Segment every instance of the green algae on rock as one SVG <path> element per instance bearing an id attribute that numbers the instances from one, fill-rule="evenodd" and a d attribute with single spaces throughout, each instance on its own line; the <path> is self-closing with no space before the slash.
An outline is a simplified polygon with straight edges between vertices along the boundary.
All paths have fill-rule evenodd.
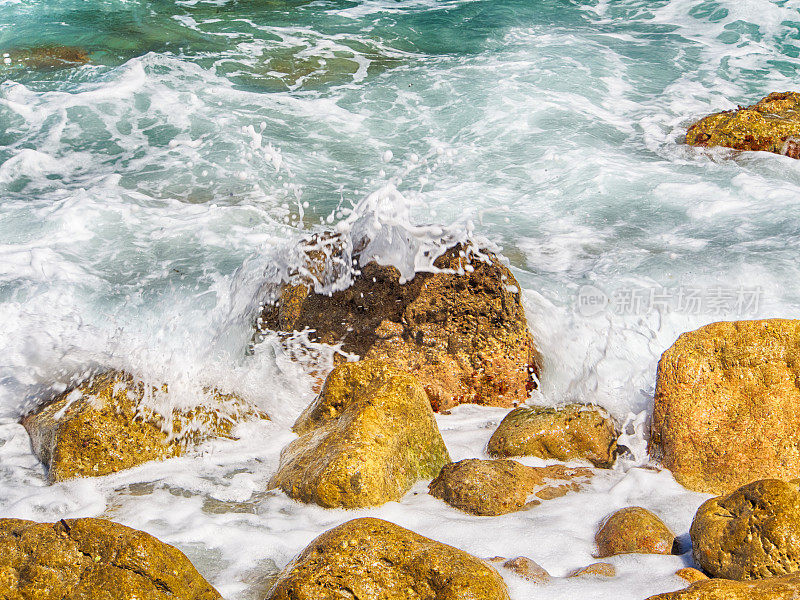
<path id="1" fill-rule="evenodd" d="M 324 533 L 309 544 L 296 559 L 285 568 L 266 600 L 340 600 L 344 598 L 357 598 L 367 600 L 404 600 L 413 598 L 431 600 L 510 600 L 506 584 L 496 570 L 483 561 L 465 552 L 425 537 L 389 522 L 373 518 L 360 518 L 348 522 Z"/>
<path id="2" fill-rule="evenodd" d="M 83 518 L 62 520 L 56 523 L 40 523 L 18 519 L 0 519 L 0 597 L 10 600 L 107 600 L 111 598 L 146 600 L 221 600 L 222 596 L 200 575 L 183 553 L 148 534 L 104 519 Z"/>
<path id="3" fill-rule="evenodd" d="M 754 105 L 712 114 L 700 120 L 689 128 L 686 135 L 686 142 L 691 145 L 712 147 L 720 146 L 749 151 L 765 151 L 784 155 L 794 158 L 800 158 L 800 94 L 792 92 L 770 93 Z"/>
<path id="4" fill-rule="evenodd" d="M 788 480 L 800 477 L 800 379 L 800 320 L 771 319 L 713 323 L 681 335 L 662 356 L 658 365 L 649 453 L 671 471 L 677 481 L 691 490 L 718 494 L 730 491 L 754 480 L 773 478 Z"/>
<path id="5" fill-rule="evenodd" d="M 142 404 L 145 394 L 168 393 L 165 385 L 158 389 L 135 380 L 131 375 L 118 371 L 111 371 L 92 378 L 65 392 L 39 410 L 21 420 L 31 438 L 34 452 L 47 467 L 50 481 L 54 482 L 80 476 L 103 476 L 152 460 L 160 460 L 182 455 L 189 445 L 211 437 L 230 437 L 234 425 L 243 419 L 268 417 L 235 396 L 212 391 L 207 392 L 214 406 L 200 406 L 190 410 L 172 411 L 171 422 Z"/>
<path id="6" fill-rule="evenodd" d="M 497 457 L 529 456 L 566 461 L 577 459 L 588 460 L 597 467 L 610 468 L 616 459 L 618 434 L 609 415 L 601 408 L 578 404 L 571 404 L 559 409 L 546 407 L 520 407 L 511 411 L 502 421 L 490 439 L 487 449 L 490 455 Z"/>
<path id="7" fill-rule="evenodd" d="M 417 480 L 434 478 L 450 459 L 423 388 L 414 376 L 384 361 L 372 360 L 341 364 L 329 375 L 318 398 L 299 416 L 293 430 L 301 436 L 283 450 L 279 469 L 270 482 L 270 487 L 278 487 L 294 499 L 327 507 L 353 508 L 375 506 L 401 498 Z"/>
<path id="8" fill-rule="evenodd" d="M 598 548 L 597 558 L 603 558 L 620 554 L 634 553 L 653 554 L 677 554 L 677 541 L 674 534 L 656 515 L 641 507 L 628 507 L 615 512 L 606 519 L 597 533 L 595 538 Z"/>
<path id="9" fill-rule="evenodd" d="M 386 359 L 416 375 L 427 393 L 435 411 L 445 410 L 462 402 L 511 407 L 527 400 L 538 373 L 538 357 L 520 299 L 520 287 L 510 270 L 492 253 L 458 243 L 434 261 L 435 273 L 419 272 L 410 281 L 402 281 L 398 269 L 371 261 L 356 272 L 351 287 L 328 294 L 314 292 L 315 282 L 330 283 L 340 277 L 346 262 L 338 235 L 326 234 L 306 241 L 306 264 L 290 283 L 283 286 L 276 302 L 265 307 L 257 324 L 260 331 L 291 331 L 312 330 L 315 341 L 327 344 L 341 344 L 342 351 L 367 359 Z"/>
<path id="10" fill-rule="evenodd" d="M 468 459 L 446 465 L 429 486 L 430 494 L 461 510 L 475 515 L 494 516 L 520 510 L 527 506 L 538 504 L 543 500 L 555 498 L 576 490 L 591 478 L 592 472 L 585 468 L 571 468 L 560 465 L 544 467 L 529 467 L 512 460 L 493 460 Z"/>
<path id="11" fill-rule="evenodd" d="M 750 483 L 729 494 L 706 501 L 697 511 L 690 530 L 695 560 L 712 577 L 737 580 L 760 579 L 800 571 L 800 494 L 796 485 L 773 479 L 768 479 Z"/>

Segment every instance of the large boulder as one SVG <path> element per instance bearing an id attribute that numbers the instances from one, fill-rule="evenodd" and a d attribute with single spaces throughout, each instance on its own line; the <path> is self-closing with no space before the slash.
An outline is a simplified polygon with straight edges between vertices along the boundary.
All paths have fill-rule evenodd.
<path id="1" fill-rule="evenodd" d="M 729 494 L 706 501 L 697 511 L 690 530 L 695 561 L 712 577 L 739 580 L 758 579 L 800 571 L 800 494 L 796 485 L 773 479 L 750 483 Z"/>
<path id="2" fill-rule="evenodd" d="M 736 581 L 724 579 L 707 579 L 696 582 L 684 589 L 678 591 L 651 596 L 648 600 L 796 600 L 800 595 L 800 573 L 781 576 L 771 577 L 767 579 L 751 581 Z"/>
<path id="3" fill-rule="evenodd" d="M 678 482 L 691 490 L 720 494 L 755 480 L 769 478 L 790 480 L 800 475 L 800 320 L 771 319 L 765 320 L 712 323 L 692 332 L 684 333 L 661 357 L 658 367 L 649 452 L 670 470 Z"/>
<path id="4" fill-rule="evenodd" d="M 526 466 L 512 460 L 494 460 L 467 459 L 446 465 L 429 486 L 430 494 L 461 510 L 472 514 L 490 516 L 508 513 L 576 490 L 591 478 L 592 472 L 585 468 L 571 468 L 559 465 L 539 468 Z"/>
<path id="5" fill-rule="evenodd" d="M 0 519 L 0 597 L 10 600 L 102 600 L 116 598 L 147 600 L 221 600 L 221 596 L 196 570 L 183 553 L 146 533 L 101 519 L 84 518 L 62 520 L 56 523 L 41 523 L 17 519 Z"/>
<path id="6" fill-rule="evenodd" d="M 487 449 L 490 455 L 497 457 L 529 456 L 566 461 L 578 459 L 586 460 L 600 468 L 610 468 L 616 459 L 618 434 L 609 415 L 601 408 L 578 404 L 571 404 L 559 409 L 546 407 L 520 407 L 511 411 L 502 421 L 490 439 Z"/>
<path id="7" fill-rule="evenodd" d="M 434 478 L 450 459 L 423 388 L 414 376 L 384 361 L 375 360 L 341 364 L 330 373 L 319 396 L 300 416 L 293 427 L 300 437 L 282 451 L 279 469 L 270 482 L 270 487 L 278 487 L 295 499 L 328 507 L 353 508 L 375 506 L 401 498 L 417 480 Z"/>
<path id="8" fill-rule="evenodd" d="M 357 598 L 361 600 L 406 600 L 410 598 L 432 600 L 509 600 L 509 594 L 502 577 L 484 561 L 453 547 L 440 543 L 388 522 L 372 518 L 362 518 L 347 522 L 321 535 L 309 544 L 297 558 L 286 567 L 268 596 L 268 600 L 341 600 L 347 598 Z"/>
<path id="9" fill-rule="evenodd" d="M 678 547 L 675 535 L 656 515 L 641 507 L 627 507 L 612 514 L 606 519 L 597 533 L 595 539 L 598 549 L 597 557 L 602 558 L 620 554 L 634 553 L 655 554 L 677 554 Z"/>
<path id="10" fill-rule="evenodd" d="M 754 105 L 712 114 L 689 127 L 686 136 L 686 141 L 689 145 L 710 147 L 722 146 L 740 150 L 772 152 L 800 159 L 800 94 L 791 92 L 769 94 Z"/>
<path id="11" fill-rule="evenodd" d="M 473 403 L 511 407 L 527 400 L 538 373 L 538 358 L 520 299 L 520 287 L 510 270 L 491 253 L 459 244 L 449 249 L 433 262 L 437 272 L 419 272 L 409 281 L 403 281 L 397 268 L 370 261 L 354 273 L 352 283 L 347 289 L 326 293 L 317 293 L 314 286 L 321 281 L 330 284 L 342 279 L 342 251 L 337 236 L 314 237 L 308 242 L 307 265 L 283 287 L 276 301 L 264 308 L 258 323 L 259 330 L 289 331 L 312 330 L 312 339 L 327 344 L 341 344 L 341 350 L 366 359 L 386 359 L 416 375 L 426 390 L 434 410 L 440 411 L 461 403 Z"/>
<path id="12" fill-rule="evenodd" d="M 112 371 L 94 377 L 63 393 L 47 405 L 21 420 L 31 438 L 34 452 L 47 467 L 51 483 L 78 476 L 102 476 L 135 466 L 144 462 L 179 456 L 191 445 L 210 437 L 230 437 L 233 426 L 240 420 L 266 416 L 236 397 L 213 390 L 206 391 L 208 406 L 187 410 L 173 410 L 170 420 L 149 408 L 143 401 L 144 397 L 168 393 L 166 386 L 156 388 L 137 381 L 126 372 Z"/>

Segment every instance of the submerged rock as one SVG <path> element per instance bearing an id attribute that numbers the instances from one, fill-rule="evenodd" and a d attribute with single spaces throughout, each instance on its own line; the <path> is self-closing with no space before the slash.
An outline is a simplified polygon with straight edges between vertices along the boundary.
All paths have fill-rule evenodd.
<path id="1" fill-rule="evenodd" d="M 430 484 L 429 490 L 432 495 L 459 509 L 472 514 L 489 516 L 503 514 L 519 510 L 542 500 L 551 499 L 576 490 L 591 478 L 593 472 L 584 468 L 570 468 L 559 465 L 539 468 L 526 466 L 512 460 L 492 460 L 466 459 L 443 467 L 440 473 Z"/>
<path id="2" fill-rule="evenodd" d="M 34 452 L 47 467 L 50 481 L 54 482 L 80 476 L 103 476 L 152 460 L 159 460 L 182 455 L 189 445 L 210 437 L 230 437 L 234 425 L 243 419 L 267 417 L 235 396 L 209 391 L 214 406 L 172 412 L 171 423 L 142 403 L 145 395 L 167 393 L 166 386 L 157 389 L 139 382 L 124 372 L 112 371 L 95 377 L 60 395 L 52 402 L 21 420 L 30 435 Z"/>
<path id="3" fill-rule="evenodd" d="M 270 487 L 278 487 L 293 498 L 327 507 L 350 508 L 376 506 L 402 497 L 417 480 L 433 478 L 450 459 L 423 388 L 414 376 L 384 361 L 361 361 L 340 365 L 331 372 L 319 396 L 300 416 L 293 429 L 301 436 L 283 450 L 279 469 L 270 482 Z"/>
<path id="4" fill-rule="evenodd" d="M 488 443 L 488 453 L 495 457 L 529 456 L 566 461 L 577 459 L 588 460 L 597 467 L 610 468 L 616 459 L 617 449 L 617 433 L 609 415 L 602 409 L 579 404 L 572 404 L 560 409 L 544 407 L 520 407 L 510 412 L 502 421 Z"/>
<path id="5" fill-rule="evenodd" d="M 386 359 L 416 375 L 425 388 L 434 410 L 444 410 L 463 402 L 510 407 L 526 400 L 534 385 L 534 374 L 538 374 L 537 355 L 520 300 L 520 287 L 509 269 L 492 254 L 459 244 L 449 249 L 434 262 L 437 273 L 419 272 L 410 281 L 401 282 L 400 273 L 395 267 L 369 262 L 356 273 L 350 288 L 328 294 L 314 292 L 314 281 L 338 278 L 347 268 L 335 236 L 324 236 L 308 242 L 307 264 L 293 282 L 284 286 L 276 303 L 265 307 L 259 321 L 260 330 L 288 331 L 313 330 L 313 339 L 326 344 L 341 344 L 342 351 L 368 359 Z"/>
<path id="6" fill-rule="evenodd" d="M 791 480 L 800 474 L 800 320 L 772 319 L 713 323 L 683 335 L 662 355 L 658 367 L 649 452 L 672 472 L 676 480 L 688 489 L 709 493 L 724 493 L 754 480 L 772 478 Z"/>
<path id="7" fill-rule="evenodd" d="M 509 594 L 502 577 L 487 563 L 465 552 L 427 538 L 388 522 L 372 518 L 363 518 L 350 521 L 323 534 L 310 543 L 298 557 L 287 566 L 269 595 L 267 600 L 339 600 L 347 598 L 370 600 L 420 599 L 433 600 L 509 600 Z"/>
<path id="8" fill-rule="evenodd" d="M 686 143 L 696 146 L 722 146 L 740 150 L 757 151 L 765 151 L 784 155 L 794 158 L 800 158 L 800 94 L 791 92 L 770 94 L 752 106 L 712 114 L 700 120 L 689 128 L 686 135 Z"/>
<path id="9" fill-rule="evenodd" d="M 101 519 L 85 518 L 62 520 L 56 523 L 41 523 L 17 519 L 0 519 L 0 597 L 12 600 L 80 600 L 119 598 L 145 600 L 221 600 L 221 596 L 196 570 L 183 553 L 146 533 Z"/>
<path id="10" fill-rule="evenodd" d="M 74 67 L 90 62 L 89 55 L 84 48 L 70 46 L 44 46 L 31 48 L 17 48 L 0 52 L 4 66 L 19 66 L 39 70 L 51 70 Z"/>
<path id="11" fill-rule="evenodd" d="M 792 573 L 800 570 L 800 493 L 795 485 L 776 480 L 763 480 L 748 484 L 727 495 L 708 500 L 698 509 L 690 530 L 695 561 L 712 577 L 739 580 L 757 579 Z"/>
<path id="12" fill-rule="evenodd" d="M 655 554 L 677 554 L 677 541 L 675 536 L 672 532 L 655 514 L 641 507 L 628 507 L 615 512 L 606 519 L 595 538 L 598 548 L 597 558 L 602 558 L 620 554 L 632 553 Z"/>
<path id="13" fill-rule="evenodd" d="M 647 600 L 796 600 L 800 595 L 800 574 L 792 574 L 753 581 L 736 581 L 724 579 L 707 579 L 696 582 L 684 589 L 679 591 L 652 596 Z"/>

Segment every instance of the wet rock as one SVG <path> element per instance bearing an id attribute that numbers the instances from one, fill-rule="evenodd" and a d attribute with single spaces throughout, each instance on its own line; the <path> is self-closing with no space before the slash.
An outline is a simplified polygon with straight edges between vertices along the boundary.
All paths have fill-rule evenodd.
<path id="1" fill-rule="evenodd" d="M 629 553 L 658 554 L 670 554 L 677 553 L 677 540 L 671 530 L 653 513 L 641 507 L 628 507 L 615 512 L 606 519 L 595 538 L 598 548 L 597 558 Z"/>
<path id="2" fill-rule="evenodd" d="M 3 66 L 19 66 L 39 70 L 52 70 L 76 67 L 90 62 L 89 56 L 86 50 L 80 47 L 64 46 L 45 46 L 30 48 L 18 48 L 0 51 Z"/>
<path id="3" fill-rule="evenodd" d="M 525 580 L 535 583 L 546 583 L 551 580 L 551 576 L 545 569 L 529 558 L 525 557 L 517 557 L 503 562 L 503 567 L 510 570 Z"/>
<path id="4" fill-rule="evenodd" d="M 101 519 L 64 519 L 56 523 L 44 523 L 15 519 L 0 519 L 0 597 L 16 600 L 84 600 L 114 598 L 146 600 L 221 600 L 221 596 L 196 570 L 183 553 L 146 533 Z"/>
<path id="5" fill-rule="evenodd" d="M 388 522 L 372 518 L 363 518 L 350 521 L 319 536 L 292 562 L 284 569 L 278 582 L 268 595 L 268 600 L 340 600 L 346 598 L 380 599 L 475 600 L 509 600 L 508 591 L 502 577 L 487 563 L 458 549 L 440 543 Z"/>
<path id="6" fill-rule="evenodd" d="M 212 390 L 206 392 L 208 405 L 189 410 L 174 410 L 169 421 L 143 404 L 144 395 L 168 395 L 166 385 L 159 388 L 146 385 L 123 372 L 112 371 L 94 377 L 60 395 L 52 402 L 21 420 L 31 438 L 34 452 L 47 467 L 50 481 L 54 482 L 74 477 L 101 476 L 120 471 L 151 460 L 159 460 L 182 455 L 191 445 L 211 437 L 231 437 L 231 432 L 236 423 L 244 419 L 268 417 L 237 397 Z"/>
<path id="7" fill-rule="evenodd" d="M 588 460 L 597 467 L 610 468 L 615 461 L 617 450 L 617 432 L 608 414 L 602 409 L 579 404 L 572 404 L 559 409 L 544 407 L 521 407 L 513 410 L 506 416 L 492 436 L 488 444 L 488 453 L 496 457 L 529 456 L 566 461 L 577 459 Z"/>
<path id="8" fill-rule="evenodd" d="M 512 460 L 491 460 L 467 459 L 458 462 L 445 465 L 437 477 L 430 483 L 429 490 L 432 495 L 463 511 L 478 515 L 499 515 L 519 510 L 532 504 L 537 504 L 542 500 L 551 499 L 579 489 L 581 485 L 591 479 L 592 471 L 584 468 L 571 468 L 559 465 L 539 468 L 526 466 Z"/>
<path id="9" fill-rule="evenodd" d="M 753 581 L 736 581 L 724 579 L 707 579 L 694 583 L 685 589 L 674 592 L 652 596 L 647 600 L 796 600 L 800 595 L 800 574 L 791 574 Z"/>
<path id="10" fill-rule="evenodd" d="M 748 484 L 729 494 L 706 501 L 697 511 L 690 530 L 695 560 L 710 576 L 714 577 L 737 580 L 757 579 L 792 573 L 800 570 L 800 494 L 796 486 L 777 480 L 763 480 Z"/>
<path id="11" fill-rule="evenodd" d="M 800 320 L 773 319 L 714 323 L 682 335 L 661 357 L 658 368 L 649 452 L 672 472 L 676 480 L 689 489 L 709 493 L 724 493 L 754 480 L 772 478 L 789 480 L 800 476 L 800 364 Z"/>
<path id="12" fill-rule="evenodd" d="M 399 271 L 395 267 L 369 262 L 360 269 L 347 289 L 327 294 L 314 292 L 315 283 L 339 281 L 348 271 L 352 259 L 345 259 L 340 240 L 334 235 L 315 237 L 307 243 L 306 266 L 282 290 L 276 303 L 265 307 L 259 320 L 259 330 L 287 331 L 313 330 L 313 340 L 327 344 L 341 344 L 342 351 L 368 359 L 386 359 L 416 375 L 426 390 L 434 410 L 445 410 L 462 402 L 511 407 L 526 400 L 534 386 L 534 374 L 538 372 L 537 355 L 520 300 L 520 288 L 511 272 L 493 254 L 460 244 L 449 249 L 433 263 L 438 273 L 419 272 L 410 281 L 402 282 Z"/>
<path id="13" fill-rule="evenodd" d="M 616 569 L 612 564 L 601 562 L 597 562 L 573 571 L 568 577 L 585 577 L 589 576 L 600 577 L 616 577 Z"/>
<path id="14" fill-rule="evenodd" d="M 293 498 L 327 507 L 353 508 L 375 506 L 401 498 L 417 480 L 433 478 L 450 459 L 423 388 L 414 376 L 383 361 L 359 361 L 340 365 L 330 373 L 319 396 L 300 416 L 294 426 L 294 431 L 301 436 L 282 451 L 279 470 L 270 482 L 270 487 L 278 487 Z"/>
<path id="15" fill-rule="evenodd" d="M 690 145 L 711 147 L 722 146 L 740 150 L 755 151 L 766 151 L 800 159 L 800 94 L 791 92 L 770 94 L 752 106 L 711 114 L 688 128 L 685 141 Z"/>
<path id="16" fill-rule="evenodd" d="M 680 569 L 674 574 L 690 583 L 692 583 L 709 579 L 703 572 L 697 569 L 689 567 Z"/>

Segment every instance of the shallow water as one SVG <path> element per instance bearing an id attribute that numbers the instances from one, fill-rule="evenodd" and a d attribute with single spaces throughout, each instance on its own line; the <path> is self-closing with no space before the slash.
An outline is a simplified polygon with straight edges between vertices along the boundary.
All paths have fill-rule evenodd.
<path id="1" fill-rule="evenodd" d="M 751 103 L 770 92 L 791 89 L 800 69 L 800 2 L 757 0 L 318 1 L 1 0 L 0 52 L 10 54 L 0 69 L 0 513 L 39 520 L 102 514 L 154 534 L 184 550 L 227 598 L 256 598 L 271 576 L 319 532 L 359 514 L 306 507 L 264 490 L 294 418 L 313 397 L 312 381 L 269 340 L 248 353 L 253 318 L 268 287 L 296 263 L 291 248 L 306 233 L 336 226 L 346 232 L 371 232 L 375 256 L 411 275 L 420 264 L 420 249 L 444 236 L 478 238 L 504 253 L 521 284 L 531 327 L 546 362 L 536 401 L 554 404 L 570 400 L 600 403 L 628 426 L 631 454 L 616 470 L 599 476 L 593 488 L 505 518 L 469 518 L 425 495 L 423 483 L 399 502 L 369 512 L 482 556 L 530 555 L 557 576 L 590 562 L 595 526 L 610 510 L 633 503 L 653 508 L 682 536 L 703 496 L 686 492 L 665 473 L 648 469 L 644 436 L 658 357 L 681 332 L 718 319 L 796 315 L 800 293 L 799 163 L 783 156 L 695 150 L 681 144 L 687 123 L 708 112 Z M 180 403 L 205 384 L 238 392 L 271 414 L 275 422 L 252 425 L 240 441 L 208 442 L 195 456 L 145 466 L 112 477 L 47 485 L 18 417 L 93 368 L 126 368 L 147 379 L 170 382 Z M 686 557 L 614 557 L 620 576 L 611 580 L 562 580 L 538 587 L 507 576 L 515 598 L 640 597 L 681 586 L 671 575 Z M 454 459 L 478 456 L 503 411 L 466 406 L 438 419 Z M 69 69 L 19 62 L 34 45 L 85 48 L 90 62 Z"/>

